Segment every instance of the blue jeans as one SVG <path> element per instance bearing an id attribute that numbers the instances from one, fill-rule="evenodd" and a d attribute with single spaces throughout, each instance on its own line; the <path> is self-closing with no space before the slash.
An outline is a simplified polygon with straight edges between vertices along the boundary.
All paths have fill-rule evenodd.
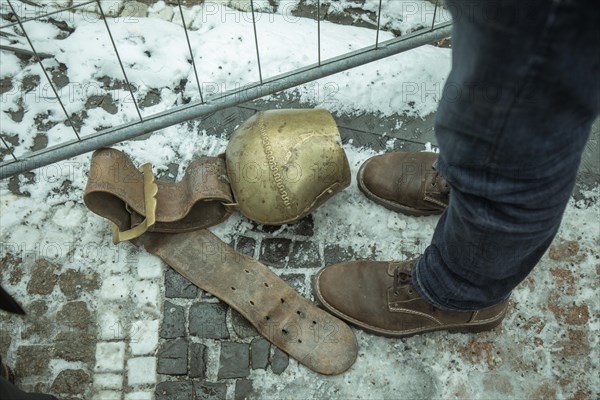
<path id="1" fill-rule="evenodd" d="M 552 242 L 573 189 L 579 164 L 594 118 L 600 111 L 600 12 L 595 0 L 522 0 L 482 1 L 446 0 L 454 19 L 452 67 L 437 114 L 435 127 L 440 150 L 437 168 L 451 186 L 450 204 L 439 221 L 431 243 L 413 269 L 413 285 L 424 298 L 437 307 L 449 310 L 477 310 L 506 300 L 512 291 L 532 270 Z"/>

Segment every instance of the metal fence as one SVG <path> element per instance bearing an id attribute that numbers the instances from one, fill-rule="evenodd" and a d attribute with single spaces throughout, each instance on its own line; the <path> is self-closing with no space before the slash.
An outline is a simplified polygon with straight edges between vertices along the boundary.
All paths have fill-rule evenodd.
<path id="1" fill-rule="evenodd" d="M 323 60 L 321 56 L 321 0 L 315 0 L 317 32 L 318 63 L 272 77 L 263 76 L 264 69 L 261 60 L 260 36 L 257 32 L 256 25 L 257 18 L 254 0 L 249 0 L 252 20 L 258 72 L 257 80 L 250 84 L 207 98 L 203 95 L 198 72 L 181 2 L 177 6 L 183 25 L 182 34 L 185 38 L 192 62 L 192 66 L 200 97 L 198 101 L 174 107 L 162 112 L 143 117 L 130 83 L 107 19 L 111 18 L 100 0 L 79 1 L 68 7 L 23 19 L 16 10 L 16 2 L 31 4 L 28 0 L 3 0 L 11 11 L 13 20 L 0 26 L 0 33 L 4 29 L 18 26 L 31 49 L 17 49 L 32 55 L 41 68 L 66 117 L 65 123 L 71 126 L 73 133 L 73 139 L 41 150 L 18 156 L 14 154 L 9 144 L 2 137 L 2 144 L 10 152 L 12 159 L 0 164 L 0 180 L 103 147 L 108 146 L 148 133 L 207 115 L 217 111 L 272 94 L 371 62 L 421 46 L 449 36 L 451 31 L 451 21 L 436 22 L 435 15 L 438 11 L 438 3 L 435 4 L 433 21 L 431 25 L 420 30 L 385 41 L 380 41 L 381 19 L 381 9 L 383 0 L 379 0 L 379 11 L 372 45 L 337 57 Z M 48 57 L 39 50 L 26 29 L 28 22 L 48 18 L 59 13 L 70 12 L 90 5 L 95 6 L 104 24 L 125 81 L 134 103 L 138 119 L 118 126 L 108 128 L 89 135 L 82 135 L 66 109 L 58 91 L 44 67 L 43 60 Z"/>

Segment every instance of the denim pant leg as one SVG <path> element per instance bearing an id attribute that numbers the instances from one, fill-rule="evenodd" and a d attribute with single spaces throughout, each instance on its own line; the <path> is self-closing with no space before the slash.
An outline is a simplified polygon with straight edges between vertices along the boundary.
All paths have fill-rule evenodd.
<path id="1" fill-rule="evenodd" d="M 494 305 L 506 299 L 514 288 L 526 277 L 548 248 L 558 229 L 566 205 L 571 195 L 581 157 L 594 118 L 600 110 L 600 11 L 593 0 L 468 1 L 446 0 L 454 19 L 453 42 L 453 64 L 436 117 L 436 134 L 441 148 L 437 168 L 451 186 L 450 204 L 438 223 L 431 243 L 413 269 L 413 283 L 417 291 L 436 307 L 451 310 L 475 310 Z"/>

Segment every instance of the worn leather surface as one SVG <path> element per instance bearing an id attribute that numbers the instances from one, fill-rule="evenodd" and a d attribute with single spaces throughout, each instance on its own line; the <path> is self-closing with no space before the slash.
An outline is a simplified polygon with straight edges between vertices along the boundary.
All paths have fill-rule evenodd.
<path id="1" fill-rule="evenodd" d="M 346 323 L 317 307 L 302 297 L 267 267 L 256 260 L 236 251 L 204 228 L 218 223 L 227 218 L 234 208 L 233 197 L 226 174 L 225 160 L 221 157 L 202 157 L 190 164 L 182 180 L 176 183 L 155 181 L 158 188 L 147 192 L 156 196 L 156 224 L 132 242 L 155 254 L 197 286 L 221 299 L 245 317 L 272 343 L 308 367 L 322 374 L 332 375 L 344 372 L 355 362 L 358 349 L 355 335 Z M 140 223 L 146 216 L 143 175 L 122 152 L 112 149 L 100 149 L 93 154 L 88 183 L 84 195 L 85 204 L 94 212 L 112 221 L 122 230 L 130 229 Z M 317 197 L 315 205 L 332 195 L 328 191 L 327 196 Z"/>
<path id="2" fill-rule="evenodd" d="M 347 370 L 355 361 L 358 349 L 355 335 L 347 324 L 330 314 L 318 308 L 300 295 L 267 267 L 255 259 L 237 252 L 207 230 L 200 230 L 192 232 L 175 234 L 147 233 L 133 242 L 143 247 L 149 252 L 158 256 L 198 287 L 220 298 L 245 317 L 269 341 L 312 370 L 327 375 L 339 374 Z"/>
<path id="3" fill-rule="evenodd" d="M 160 232 L 182 232 L 204 228 L 218 224 L 227 218 L 233 210 L 224 204 L 234 203 L 230 187 L 225 177 L 226 171 L 224 159 L 219 157 L 202 157 L 190 163 L 184 176 L 179 182 L 156 181 L 158 186 L 156 218 L 157 222 L 149 231 Z M 144 197 L 143 176 L 126 154 L 115 149 L 105 148 L 93 152 L 88 181 L 84 193 L 84 202 L 91 211 L 110 220 L 118 226 L 120 230 L 126 230 L 140 223 L 146 215 Z"/>
<path id="4" fill-rule="evenodd" d="M 342 319 L 371 332 L 386 336 L 401 337 L 426 332 L 440 330 L 475 332 L 491 329 L 501 322 L 507 310 L 508 301 L 482 310 L 471 312 L 458 312 L 441 310 L 426 302 L 415 290 L 410 281 L 411 268 L 414 261 L 391 262 L 375 261 L 352 261 L 326 267 L 318 273 L 315 282 L 315 291 L 317 299 L 326 309 Z"/>
<path id="5" fill-rule="evenodd" d="M 358 174 L 358 184 L 363 193 L 372 200 L 392 210 L 411 215 L 427 215 L 441 213 L 448 205 L 450 188 L 442 176 L 437 173 L 434 165 L 437 160 L 437 154 L 429 152 L 393 152 L 369 158 L 361 167 Z"/>

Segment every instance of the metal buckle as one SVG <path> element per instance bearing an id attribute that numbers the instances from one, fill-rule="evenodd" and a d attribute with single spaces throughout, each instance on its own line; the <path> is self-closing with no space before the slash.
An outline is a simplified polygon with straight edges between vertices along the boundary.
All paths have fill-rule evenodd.
<path id="1" fill-rule="evenodd" d="M 140 236 L 151 228 L 152 228 L 156 221 L 156 212 L 157 204 L 156 195 L 158 192 L 158 187 L 152 172 L 152 163 L 146 163 L 139 167 L 140 172 L 143 174 L 144 194 L 145 210 L 145 219 L 138 225 L 126 231 L 120 231 L 117 225 L 113 225 L 113 243 L 118 244 L 119 242 L 132 240 Z"/>

